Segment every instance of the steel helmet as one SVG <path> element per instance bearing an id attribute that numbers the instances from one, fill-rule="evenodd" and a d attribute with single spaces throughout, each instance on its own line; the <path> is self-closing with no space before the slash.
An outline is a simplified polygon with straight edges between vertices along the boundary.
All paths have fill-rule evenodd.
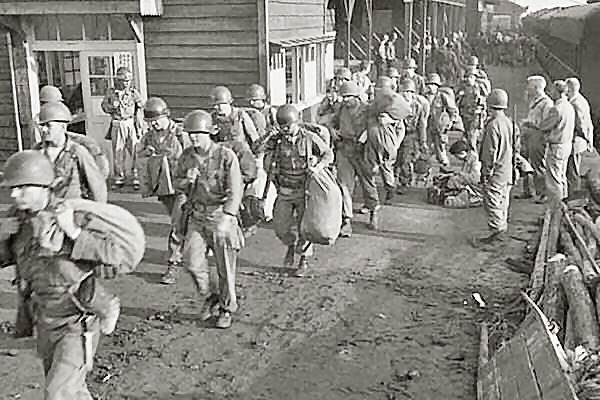
<path id="1" fill-rule="evenodd" d="M 133 75 L 129 68 L 125 67 L 119 67 L 116 72 L 116 74 L 115 78 L 119 80 L 127 81 L 131 81 L 133 79 Z"/>
<path id="2" fill-rule="evenodd" d="M 46 85 L 41 88 L 39 94 L 39 101 L 43 103 L 54 102 L 63 102 L 63 97 L 61 91 L 57 87 L 50 85 Z"/>
<path id="3" fill-rule="evenodd" d="M 27 185 L 46 186 L 50 186 L 55 179 L 54 167 L 48 158 L 42 152 L 35 150 L 25 150 L 11 155 L 7 160 L 4 166 L 4 174 L 1 183 L 2 187 L 14 187 Z"/>
<path id="4" fill-rule="evenodd" d="M 469 58 L 468 65 L 471 66 L 477 66 L 479 65 L 479 61 L 477 56 L 470 56 Z"/>
<path id="5" fill-rule="evenodd" d="M 39 118 L 39 123 L 42 124 L 52 121 L 69 123 L 73 119 L 70 111 L 66 105 L 60 102 L 45 103 L 40 109 Z"/>
<path id="6" fill-rule="evenodd" d="M 149 120 L 153 120 L 157 119 L 162 116 L 170 116 L 170 111 L 166 102 L 162 98 L 158 97 L 150 97 L 146 102 L 144 108 L 144 118 Z"/>
<path id="7" fill-rule="evenodd" d="M 426 84 L 434 84 L 438 86 L 441 86 L 441 78 L 439 74 L 435 73 L 432 73 L 428 75 L 428 78 Z"/>
<path id="8" fill-rule="evenodd" d="M 415 93 L 416 91 L 416 86 L 413 80 L 411 79 L 406 79 L 401 81 L 399 87 L 399 91 L 407 91 Z"/>
<path id="9" fill-rule="evenodd" d="M 186 115 L 183 123 L 183 127 L 186 132 L 190 134 L 195 133 L 199 133 L 212 134 L 214 130 L 212 116 L 207 112 L 203 110 L 195 110 Z"/>
<path id="10" fill-rule="evenodd" d="M 397 68 L 393 67 L 389 67 L 387 71 L 387 76 L 389 76 L 391 78 L 395 78 L 400 77 L 400 74 Z"/>
<path id="11" fill-rule="evenodd" d="M 276 116 L 277 123 L 280 125 L 288 125 L 299 121 L 299 113 L 296 107 L 290 104 L 285 104 L 280 107 L 277 111 Z"/>
<path id="12" fill-rule="evenodd" d="M 223 86 L 216 86 L 211 92 L 210 96 L 212 105 L 223 104 L 230 104 L 233 100 L 231 92 L 227 87 Z"/>
<path id="13" fill-rule="evenodd" d="M 355 82 L 351 81 L 345 81 L 341 86 L 339 92 L 340 96 L 344 97 L 347 96 L 354 96 L 359 97 L 361 93 L 360 94 L 360 90 L 358 86 Z"/>
<path id="14" fill-rule="evenodd" d="M 247 98 L 249 100 L 266 100 L 266 95 L 265 90 L 262 85 L 256 84 L 251 84 L 248 88 L 246 92 Z"/>
<path id="15" fill-rule="evenodd" d="M 506 109 L 508 106 L 508 96 L 506 92 L 502 89 L 493 89 L 489 95 L 487 99 L 487 103 L 490 108 L 497 109 Z"/>
<path id="16" fill-rule="evenodd" d="M 402 64 L 402 68 L 405 69 L 416 69 L 417 67 L 416 60 L 415 62 L 414 58 L 407 58 L 403 60 Z"/>
<path id="17" fill-rule="evenodd" d="M 338 69 L 335 74 L 335 77 L 347 80 L 351 80 L 352 78 L 352 74 L 349 68 L 345 67 L 342 67 Z"/>
<path id="18" fill-rule="evenodd" d="M 394 91 L 396 90 L 396 82 L 391 78 L 387 76 L 380 76 L 377 81 L 375 88 L 379 90 L 383 90 L 382 89 Z"/>

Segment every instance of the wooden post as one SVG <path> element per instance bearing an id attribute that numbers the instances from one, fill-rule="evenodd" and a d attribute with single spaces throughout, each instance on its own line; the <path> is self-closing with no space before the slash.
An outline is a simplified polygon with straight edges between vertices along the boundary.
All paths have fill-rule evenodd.
<path id="1" fill-rule="evenodd" d="M 546 210 L 540 234 L 540 238 L 532 272 L 530 277 L 530 281 L 529 285 L 530 289 L 530 296 L 534 301 L 538 301 L 543 288 L 545 272 L 546 254 L 551 217 L 551 210 Z"/>
<path id="2" fill-rule="evenodd" d="M 259 82 L 265 89 L 268 94 L 270 94 L 270 87 L 269 70 L 270 60 L 269 37 L 268 14 L 268 1 L 264 0 L 257 0 L 258 14 L 258 48 L 259 78 Z"/>
<path id="3" fill-rule="evenodd" d="M 431 33 L 432 39 L 433 39 L 437 38 L 438 34 L 438 3 L 436 0 L 432 0 L 431 7 L 432 20 L 431 27 Z"/>
<path id="4" fill-rule="evenodd" d="M 421 55 L 421 61 L 420 59 L 421 67 L 421 73 L 424 77 L 425 73 L 426 55 L 427 24 L 428 14 L 428 0 L 423 0 L 422 11 L 422 24 L 421 47 L 420 51 Z"/>
<path id="5" fill-rule="evenodd" d="M 405 22 L 404 36 L 405 42 L 405 47 L 404 51 L 405 51 L 404 57 L 407 58 L 411 57 L 412 49 L 412 38 L 413 30 L 412 32 L 413 18 L 413 0 L 404 0 Z"/>
<path id="6" fill-rule="evenodd" d="M 484 321 L 481 325 L 480 345 L 479 350 L 478 368 L 477 379 L 477 400 L 483 399 L 484 392 L 485 388 L 482 387 L 483 367 L 488 363 L 489 359 L 489 347 L 488 326 Z"/>
<path id="7" fill-rule="evenodd" d="M 552 214 L 549 233 L 548 239 L 547 250 L 547 259 L 551 258 L 556 254 L 557 250 L 557 246 L 562 217 L 562 209 L 559 207 L 555 207 L 557 208 L 552 209 Z"/>
<path id="8" fill-rule="evenodd" d="M 578 267 L 571 265 L 566 267 L 561 278 L 561 282 L 567 298 L 569 310 L 573 319 L 573 331 L 575 338 L 575 345 L 582 345 L 587 349 L 596 349 L 600 344 L 600 331 L 595 308 L 587 288 L 584 283 L 582 274 Z"/>
<path id="9" fill-rule="evenodd" d="M 566 309 L 560 282 L 561 275 L 564 270 L 566 263 L 566 257 L 562 254 L 557 254 L 548 259 L 546 270 L 546 276 L 543 295 L 542 299 L 541 308 L 550 321 L 556 322 L 561 329 L 557 335 L 564 338 L 565 324 L 565 319 Z"/>
<path id="10" fill-rule="evenodd" d="M 355 1 L 356 0 L 344 0 L 344 5 L 346 14 L 347 46 L 346 53 L 345 66 L 349 68 L 350 66 L 350 59 L 352 39 L 351 38 L 351 25 L 352 17 Z"/>
<path id="11" fill-rule="evenodd" d="M 6 33 L 6 43 L 9 59 L 9 65 L 11 80 L 11 89 L 13 101 L 13 107 L 15 124 L 17 140 L 17 145 L 18 151 L 22 151 L 24 147 L 23 146 L 23 140 L 21 128 L 20 116 L 18 102 L 18 95 L 16 83 L 16 77 L 13 46 L 11 34 L 8 30 Z"/>
<path id="12" fill-rule="evenodd" d="M 372 17 L 373 11 L 373 0 L 365 0 L 366 2 L 367 21 L 368 25 L 368 60 L 370 66 L 372 61 L 373 47 L 373 15 Z"/>
<path id="13" fill-rule="evenodd" d="M 574 237 L 577 244 L 579 246 L 583 256 L 587 258 L 596 274 L 600 275 L 600 269 L 592 255 L 591 255 L 583 238 L 574 225 L 569 215 L 568 210 L 564 210 L 564 219 L 571 233 Z M 564 209 L 565 208 L 567 207 L 563 205 Z"/>

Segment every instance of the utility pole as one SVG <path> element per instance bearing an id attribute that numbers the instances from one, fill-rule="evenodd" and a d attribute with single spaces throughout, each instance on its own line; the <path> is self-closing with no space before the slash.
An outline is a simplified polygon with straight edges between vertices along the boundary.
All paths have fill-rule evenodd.
<path id="1" fill-rule="evenodd" d="M 351 25 L 352 17 L 355 1 L 356 0 L 344 0 L 344 5 L 346 14 L 347 30 L 347 47 L 345 65 L 346 67 L 350 67 L 350 59 L 352 39 L 351 36 Z"/>
<path id="2" fill-rule="evenodd" d="M 413 22 L 413 0 L 404 0 L 405 27 L 404 34 L 405 32 L 405 58 L 411 57 L 412 49 L 412 36 L 413 32 L 412 28 Z"/>
<path id="3" fill-rule="evenodd" d="M 366 2 L 367 19 L 368 25 L 368 59 L 369 65 L 371 65 L 372 59 L 373 48 L 372 44 L 373 40 L 373 20 L 372 16 L 373 10 L 373 4 L 372 0 L 365 0 Z"/>
<path id="4" fill-rule="evenodd" d="M 420 51 L 421 55 L 421 71 L 422 75 L 425 75 L 425 67 L 427 54 L 426 53 L 426 46 L 427 36 L 428 28 L 427 30 L 428 23 L 427 25 L 428 17 L 428 0 L 423 0 L 422 9 L 422 28 L 421 47 Z"/>

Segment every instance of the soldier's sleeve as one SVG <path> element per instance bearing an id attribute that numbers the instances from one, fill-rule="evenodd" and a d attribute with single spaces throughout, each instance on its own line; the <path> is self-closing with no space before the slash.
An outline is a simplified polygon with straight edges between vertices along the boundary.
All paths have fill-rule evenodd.
<path id="1" fill-rule="evenodd" d="M 582 105 L 579 101 L 574 101 L 572 105 L 575 111 L 575 129 L 574 131 L 576 136 L 578 135 L 583 137 L 587 139 L 585 133 L 584 124 L 585 126 L 584 111 Z"/>
<path id="2" fill-rule="evenodd" d="M 113 110 L 113 108 L 112 104 L 114 92 L 112 88 L 108 88 L 106 93 L 102 101 L 101 106 L 102 110 L 106 113 L 108 114 L 112 114 Z"/>
<path id="3" fill-rule="evenodd" d="M 134 97 L 134 101 L 136 106 L 138 110 L 140 110 L 144 108 L 145 102 L 139 91 L 136 89 L 133 90 Z"/>
<path id="4" fill-rule="evenodd" d="M 481 160 L 482 166 L 481 171 L 481 175 L 486 176 L 492 175 L 494 171 L 494 167 L 496 163 L 498 158 L 499 140 L 499 133 L 496 126 L 492 124 L 488 124 L 486 135 L 481 151 Z"/>
<path id="5" fill-rule="evenodd" d="M 552 107 L 544 118 L 540 121 L 539 126 L 540 131 L 546 131 L 544 132 L 550 131 L 558 124 L 559 120 L 559 115 L 557 109 L 554 107 Z"/>
<path id="6" fill-rule="evenodd" d="M 424 106 L 422 109 L 419 115 L 418 127 L 418 131 L 419 139 L 420 143 L 423 144 L 427 143 L 427 111 Z"/>
<path id="7" fill-rule="evenodd" d="M 231 157 L 227 157 L 225 168 L 227 169 L 225 176 L 227 180 L 226 185 L 229 190 L 229 195 L 223 207 L 223 211 L 228 214 L 237 215 L 239 211 L 243 195 L 243 181 L 238 159 L 231 151 L 230 153 Z"/>
<path id="8" fill-rule="evenodd" d="M 334 156 L 333 151 L 318 135 L 314 133 L 309 131 L 309 134 L 312 142 L 313 150 L 314 154 L 315 147 L 320 156 L 318 161 L 325 166 L 331 164 L 334 160 Z"/>
<path id="9" fill-rule="evenodd" d="M 188 170 L 187 161 L 187 153 L 184 151 L 177 161 L 175 169 L 175 174 L 174 185 L 176 189 L 180 192 L 186 192 L 190 185 L 189 179 L 187 177 L 187 168 Z"/>
<path id="10" fill-rule="evenodd" d="M 108 192 L 106 180 L 91 154 L 87 150 L 80 148 L 77 153 L 77 156 L 82 176 L 92 194 L 93 200 L 98 202 L 105 203 L 107 202 Z"/>
<path id="11" fill-rule="evenodd" d="M 275 161 L 275 154 L 277 149 L 278 135 L 274 134 L 268 139 L 265 145 L 264 152 L 264 162 L 263 162 L 265 170 L 268 174 L 271 171 L 273 162 Z"/>
<path id="12" fill-rule="evenodd" d="M 248 141 L 251 146 L 254 144 L 259 142 L 260 137 L 252 119 L 248 114 L 248 113 L 242 110 L 241 115 L 242 120 L 241 120 L 246 137 Z"/>

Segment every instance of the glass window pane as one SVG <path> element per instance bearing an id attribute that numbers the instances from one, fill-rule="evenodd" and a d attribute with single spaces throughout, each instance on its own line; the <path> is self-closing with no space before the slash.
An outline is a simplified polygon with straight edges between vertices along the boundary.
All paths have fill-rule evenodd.
<path id="1" fill-rule="evenodd" d="M 91 95 L 94 96 L 104 96 L 110 84 L 110 79 L 108 78 L 90 78 L 90 83 Z"/>
<path id="2" fill-rule="evenodd" d="M 84 17 L 84 21 L 86 36 L 86 40 L 108 40 L 108 27 L 109 17 L 106 15 L 88 15 Z"/>
<path id="3" fill-rule="evenodd" d="M 89 71 L 90 75 L 110 75 L 111 72 L 110 69 L 111 58 L 104 56 L 90 56 L 89 59 Z"/>
<path id="4" fill-rule="evenodd" d="M 111 40 L 131 40 L 135 39 L 133 33 L 127 20 L 125 16 L 121 15 L 110 15 L 111 36 Z"/>
<path id="5" fill-rule="evenodd" d="M 82 34 L 83 16 L 79 15 L 58 15 L 58 22 L 60 29 L 60 36 L 61 40 L 82 40 Z"/>

